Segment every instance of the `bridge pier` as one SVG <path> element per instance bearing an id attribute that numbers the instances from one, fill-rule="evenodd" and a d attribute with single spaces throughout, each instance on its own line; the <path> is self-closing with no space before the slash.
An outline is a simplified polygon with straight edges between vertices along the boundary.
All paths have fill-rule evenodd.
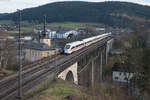
<path id="1" fill-rule="evenodd" d="M 108 54 L 112 48 L 113 43 L 114 39 L 112 39 L 106 42 L 105 51 L 105 55 L 106 65 L 108 61 Z"/>
<path id="2" fill-rule="evenodd" d="M 105 64 L 107 64 L 108 60 L 108 56 L 107 47 L 106 45 L 105 52 Z"/>
<path id="3" fill-rule="evenodd" d="M 92 88 L 94 88 L 94 87 L 95 81 L 94 83 L 95 79 L 94 81 L 95 77 L 94 79 L 95 73 L 94 69 L 95 71 L 94 60 L 92 60 L 92 72 L 91 70 L 92 74 L 90 75 L 92 75 L 91 79 L 92 77 L 91 82 Z"/>
<path id="4" fill-rule="evenodd" d="M 102 77 L 103 65 L 103 61 L 106 61 L 102 59 L 104 59 L 104 54 L 105 56 L 104 51 L 104 49 L 100 49 L 100 52 L 98 48 L 97 52 L 99 52 L 94 55 L 95 56 L 97 57 L 90 57 L 90 61 L 89 59 L 87 63 L 86 61 L 86 65 L 82 66 L 81 65 L 79 66 L 83 69 L 80 69 L 78 73 L 79 79 L 79 85 L 81 85 L 93 88 L 95 87 L 95 82 L 99 82 L 102 81 Z M 84 61 L 83 59 L 82 61 Z"/>

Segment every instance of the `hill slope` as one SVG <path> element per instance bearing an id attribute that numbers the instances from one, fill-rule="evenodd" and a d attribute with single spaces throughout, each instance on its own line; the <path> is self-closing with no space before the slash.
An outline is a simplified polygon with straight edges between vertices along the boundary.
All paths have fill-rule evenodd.
<path id="1" fill-rule="evenodd" d="M 130 100 L 128 96 L 124 93 L 126 92 L 124 91 L 112 84 L 102 83 L 97 85 L 95 89 L 94 88 L 92 92 L 92 89 L 84 87 L 67 82 L 62 80 L 58 79 L 54 82 L 49 79 L 34 87 L 31 90 L 27 91 L 24 95 L 24 99 L 22 100 L 122 100 Z"/>
<path id="2" fill-rule="evenodd" d="M 36 20 L 40 22 L 44 21 L 43 20 L 43 15 L 46 14 L 47 16 L 47 21 L 50 22 L 64 22 L 68 21 L 75 22 L 95 22 L 102 23 L 113 26 L 127 26 L 130 24 L 135 24 L 135 22 L 143 22 L 148 19 L 150 19 L 150 8 L 149 6 L 145 6 L 132 3 L 124 2 L 103 2 L 99 3 L 87 2 L 77 2 L 73 1 L 75 2 L 62 2 L 52 3 L 45 5 L 33 8 L 25 9 L 22 12 L 23 20 L 27 20 L 29 21 Z M 16 20 L 17 18 L 17 13 L 15 12 L 16 13 L 12 13 L 5 16 L 0 17 L 1 21 L 3 19 L 9 19 Z"/>

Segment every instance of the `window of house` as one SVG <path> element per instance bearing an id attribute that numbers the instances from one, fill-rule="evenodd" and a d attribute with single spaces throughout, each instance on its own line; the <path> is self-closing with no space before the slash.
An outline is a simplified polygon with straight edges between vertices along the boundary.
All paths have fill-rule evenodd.
<path id="1" fill-rule="evenodd" d="M 115 80 L 118 80 L 118 77 L 115 77 Z"/>
<path id="2" fill-rule="evenodd" d="M 127 75 L 124 71 L 124 76 L 126 76 Z"/>
<path id="3" fill-rule="evenodd" d="M 119 75 L 121 76 L 122 73 L 120 71 Z"/>
<path id="4" fill-rule="evenodd" d="M 129 79 L 126 77 L 123 79 L 127 81 Z"/>
<path id="5" fill-rule="evenodd" d="M 32 56 L 32 62 L 36 61 L 35 60 L 34 56 L 33 58 Z"/>
<path id="6" fill-rule="evenodd" d="M 50 54 L 51 53 L 47 52 L 47 56 L 50 56 Z"/>
<path id="7" fill-rule="evenodd" d="M 38 52 L 36 52 L 36 56 L 38 57 Z"/>

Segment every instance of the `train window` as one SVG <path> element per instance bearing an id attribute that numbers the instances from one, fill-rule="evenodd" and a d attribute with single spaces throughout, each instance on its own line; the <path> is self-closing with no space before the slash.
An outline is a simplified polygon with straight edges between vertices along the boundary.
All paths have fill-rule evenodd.
<path id="1" fill-rule="evenodd" d="M 69 49 L 70 47 L 70 45 L 66 45 L 65 48 L 65 49 Z"/>
<path id="2" fill-rule="evenodd" d="M 75 46 L 71 48 L 72 49 L 76 48 L 75 47 Z"/>
<path id="3" fill-rule="evenodd" d="M 78 44 L 78 47 L 82 45 L 84 44 L 80 44 L 79 46 Z"/>
<path id="4" fill-rule="evenodd" d="M 73 49 L 80 46 L 81 45 L 78 45 L 71 48 L 72 49 Z"/>
<path id="5" fill-rule="evenodd" d="M 51 53 L 47 52 L 47 56 L 50 56 L 50 54 Z"/>

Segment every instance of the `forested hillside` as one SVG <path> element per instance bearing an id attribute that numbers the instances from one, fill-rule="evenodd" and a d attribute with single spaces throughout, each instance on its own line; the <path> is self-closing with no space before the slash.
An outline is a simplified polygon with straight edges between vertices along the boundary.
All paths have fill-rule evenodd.
<path id="1" fill-rule="evenodd" d="M 0 13 L 0 17 L 7 16 L 9 14 L 7 13 Z"/>
<path id="2" fill-rule="evenodd" d="M 22 12 L 22 18 L 23 20 L 43 22 L 43 15 L 46 14 L 47 16 L 47 21 L 50 22 L 92 22 L 103 23 L 107 25 L 114 26 L 118 26 L 122 27 L 131 25 L 132 26 L 137 22 L 144 23 L 142 22 L 149 21 L 150 17 L 150 7 L 132 3 L 124 2 L 101 2 L 97 3 L 89 2 L 77 2 L 73 1 L 75 2 L 60 2 L 52 3 L 45 5 L 33 8 L 24 9 Z M 16 20 L 17 18 L 17 12 L 2 16 L 0 16 L 0 19 L 3 20 L 5 19 L 6 21 L 7 19 Z"/>

